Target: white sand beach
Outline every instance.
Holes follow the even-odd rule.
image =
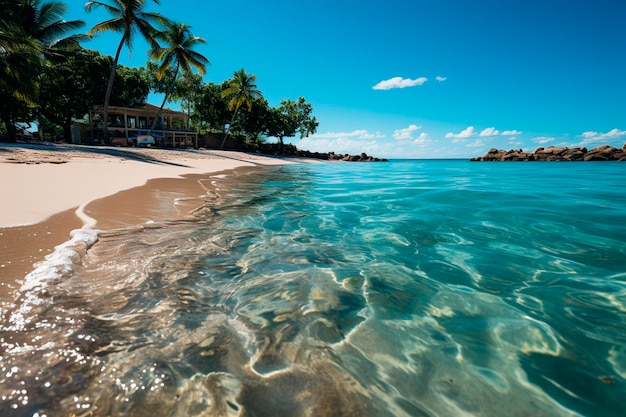
[[[228,151],[200,150],[178,150],[127,148],[111,148],[55,145],[45,146],[18,146],[0,145],[0,228],[35,224],[45,220],[54,214],[83,205],[91,201],[111,195],[117,192],[145,184],[151,178],[174,178],[189,174],[206,174],[245,166],[286,164],[292,161],[288,159]]]

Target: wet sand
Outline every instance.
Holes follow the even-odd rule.
[[[145,185],[121,191],[111,196],[96,200],[86,205],[83,212],[96,221],[95,229],[108,230],[170,219],[178,219],[187,217],[196,209],[202,206],[206,200],[218,197],[204,187],[202,183],[210,181],[210,175],[191,175],[184,178],[165,178],[149,180]]]
[[[217,195],[211,184],[211,177],[225,171],[304,161],[235,152],[81,147],[68,145],[54,146],[40,146],[0,145],[0,284],[0,302],[9,301],[25,276],[33,270],[33,264],[43,260],[58,245],[68,240],[71,231],[85,226],[105,230],[169,219],[182,218]]]
[[[74,210],[68,210],[52,216],[46,221],[34,225],[0,228],[0,302],[11,300],[11,294],[19,287],[19,283],[25,275],[33,270],[33,264],[42,260],[45,256],[53,251],[54,247],[68,240],[70,231],[82,227],[82,222],[76,215]]]

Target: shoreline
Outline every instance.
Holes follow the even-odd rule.
[[[88,148],[69,145],[33,146],[21,145],[0,145],[0,202],[0,303],[12,300],[12,295],[20,286],[25,276],[34,270],[34,264],[40,262],[58,246],[68,241],[72,230],[86,228],[106,230],[143,224],[147,222],[183,217],[204,203],[203,197],[210,192],[210,178],[230,171],[265,166],[309,162],[302,159],[267,156],[228,151],[199,151],[155,149]]]
[[[144,185],[148,180],[158,178],[177,178],[189,174],[208,174],[246,166],[280,165],[290,163],[312,162],[303,158],[290,158],[251,154],[234,151],[200,150],[174,150],[170,149],[94,147],[71,145],[24,145],[0,144],[0,199],[0,228],[31,225],[41,222],[56,213],[79,207],[91,201],[111,195],[120,191]]]

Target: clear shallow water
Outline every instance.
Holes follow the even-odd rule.
[[[2,306],[0,316],[0,416],[64,415],[216,416],[626,416],[626,192],[626,165],[605,163],[471,163],[464,161],[396,161],[385,164],[336,164],[290,165],[213,179],[232,192],[200,211],[195,219],[99,233],[82,231],[26,280],[15,304]]]

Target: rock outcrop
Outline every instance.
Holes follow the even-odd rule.
[[[353,155],[347,154],[343,155],[339,154],[335,154],[333,151],[328,154],[328,160],[346,161],[351,162],[383,162],[388,161],[385,159],[377,158],[370,156],[365,153],[361,153],[360,155]]]
[[[540,147],[533,152],[526,152],[522,150],[499,150],[495,148],[490,149],[484,156],[471,158],[471,161],[626,161],[626,143],[622,148],[618,148],[608,145],[604,145],[588,150],[584,147],[580,148],[556,147],[551,146],[547,148]]]
[[[379,158],[367,155],[366,153],[361,153],[360,155],[342,154],[336,154],[333,152],[326,153],[318,152],[313,152],[296,149],[291,151],[281,153],[284,155],[312,158],[330,161],[360,162],[387,162],[388,160],[384,158]]]

